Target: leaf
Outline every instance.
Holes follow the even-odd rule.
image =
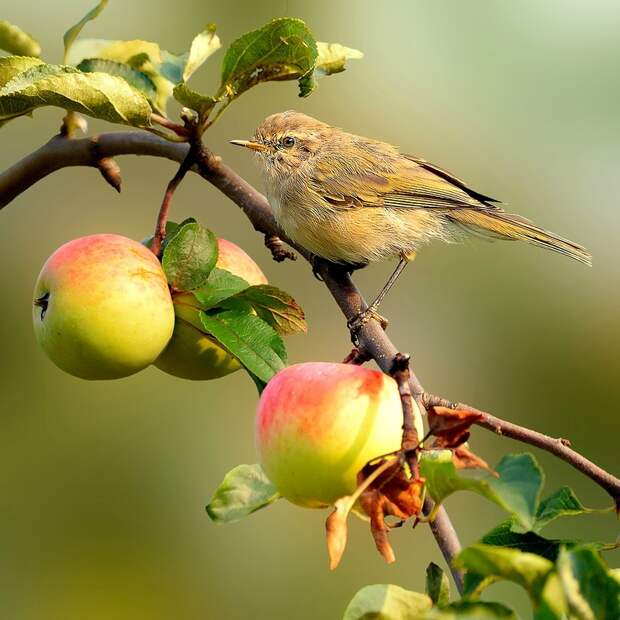
[[[66,64],[69,52],[75,40],[83,28],[88,22],[93,20],[103,11],[109,0],[100,0],[100,2],[92,9],[78,22],[66,31],[63,36],[64,48],[64,61]]]
[[[215,25],[209,24],[205,29],[193,39],[182,76],[183,82],[187,81],[192,74],[202,65],[207,58],[221,47],[220,39],[215,33]]]
[[[177,291],[192,291],[199,288],[205,284],[217,261],[218,255],[217,239],[213,233],[196,222],[189,222],[179,228],[169,240],[163,252],[162,265],[170,286]]]
[[[105,59],[93,58],[89,58],[81,61],[77,66],[79,70],[86,73],[99,72],[107,73],[122,78],[134,88],[140,91],[149,101],[154,102],[156,98],[156,87],[152,80],[145,74],[125,64]]]
[[[221,302],[239,293],[250,286],[248,282],[241,278],[224,269],[214,268],[204,285],[192,292],[201,305],[202,309],[206,309],[217,306]]]
[[[295,300],[287,293],[271,285],[262,284],[252,286],[235,296],[234,298],[249,302],[259,316],[276,330],[280,335],[286,335],[308,331],[303,310]]]
[[[620,583],[611,575],[597,552],[589,546],[582,546],[571,550],[561,549],[557,563],[559,577],[570,608],[577,619],[584,620],[600,620],[620,618]]]
[[[203,95],[189,88],[184,82],[174,87],[173,92],[174,98],[183,106],[196,111],[202,118],[207,117],[214,106],[218,103],[219,99],[212,97]]]
[[[339,564],[344,553],[346,547],[348,532],[347,518],[351,508],[350,495],[339,499],[335,502],[333,511],[331,512],[326,521],[326,540],[328,551],[330,570],[335,570]]]
[[[387,584],[376,584],[374,585],[366,586],[357,592],[348,605],[343,616],[343,620],[415,620],[420,616],[424,618],[423,614],[432,608],[432,600],[424,594],[407,590],[395,585]]]
[[[315,73],[322,75],[331,75],[336,73],[343,72],[346,68],[346,61],[352,59],[361,59],[365,55],[359,50],[346,47],[340,44],[336,43],[316,42],[318,55],[315,67]]]
[[[588,513],[597,512],[606,512],[608,509],[597,510],[584,507],[574,493],[569,487],[562,487],[555,492],[540,503],[536,516],[535,531],[538,531],[550,522],[562,516],[575,516]],[[613,509],[610,506],[609,510]]]
[[[432,600],[434,604],[440,607],[443,607],[449,603],[449,583],[448,578],[442,569],[436,564],[431,561],[426,570],[426,593]]]
[[[242,464],[229,471],[213,495],[206,509],[211,520],[217,523],[229,523],[237,521],[271,504],[279,498],[279,494],[273,484],[267,477],[261,466],[257,464],[251,465]]]
[[[509,548],[535,554],[554,562],[556,561],[561,545],[577,545],[578,541],[563,540],[557,539],[547,539],[534,532],[529,532],[521,533],[513,531],[513,523],[512,519],[507,519],[487,533],[480,540],[481,543]]]
[[[513,519],[507,519],[485,534],[479,541],[484,544],[507,548],[535,554],[545,558],[555,563],[561,548],[571,548],[581,545],[581,541],[569,539],[547,539],[534,532],[521,533],[513,531]],[[465,583],[466,591],[473,591],[478,589],[484,580],[483,576],[468,572],[465,576]],[[603,543],[588,543],[593,548],[599,550],[614,548],[615,544],[610,545]]]
[[[312,75],[317,57],[317,46],[314,38],[302,20],[289,18],[276,19],[259,29],[245,34],[231,44],[226,52],[222,66],[222,82],[218,95],[225,95],[232,100],[258,83],[275,80],[299,80],[300,96],[308,96],[314,87]]]
[[[167,99],[172,95],[173,85],[181,80],[184,67],[187,59],[187,55],[176,56],[160,49],[157,43],[141,40],[130,40],[80,39],[73,46],[69,55],[69,63],[78,64],[82,59],[94,57],[113,61],[128,65],[134,69],[143,73],[152,81],[156,89],[156,95],[152,103],[155,109],[165,113]]]
[[[33,67],[46,64],[37,58],[21,56],[10,56],[8,57],[0,57],[0,88],[10,81],[15,76]]]
[[[454,466],[451,450],[429,450],[421,452],[420,465],[420,473],[426,480],[426,489],[433,499],[438,504],[455,491],[468,490],[480,494],[514,515],[519,525],[528,530],[534,526],[539,494],[543,483],[542,471],[532,456],[528,454],[506,455],[495,468],[500,477],[496,478],[489,474],[477,479],[463,476]]]
[[[0,122],[29,113],[36,108],[49,105],[59,107],[111,122],[143,127],[149,124],[151,109],[146,99],[123,79],[103,73],[82,73],[73,67],[43,64],[36,66],[16,75],[0,89]]]
[[[527,590],[535,604],[539,599],[548,576],[554,569],[553,563],[538,555],[505,548],[477,543],[460,552],[453,561],[454,566],[487,578],[508,580],[518,584]],[[479,590],[473,592],[470,583],[465,583],[465,595],[479,594]]]
[[[441,440],[440,447],[451,448],[456,448],[468,440],[470,427],[482,418],[482,414],[475,413],[464,410],[456,410],[445,407],[438,406],[434,406],[429,408],[428,414],[429,426],[434,436]]]
[[[415,618],[414,620],[518,620],[514,612],[507,607],[499,603],[493,602],[470,601],[462,600],[446,606],[440,609],[434,608],[426,614]]]
[[[456,469],[485,469],[492,475],[496,477],[499,475],[490,467],[486,461],[485,461],[469,449],[467,443],[465,443],[452,450],[452,456]]]
[[[204,330],[211,334],[231,353],[238,358],[242,365],[262,381],[268,382],[275,373],[284,368],[286,355],[284,345],[281,339],[272,328],[261,319],[254,315],[235,310],[224,310],[211,315],[201,311],[200,316]]]
[[[10,53],[19,56],[24,56],[35,57],[40,55],[41,50],[39,43],[30,35],[17,26],[5,20],[0,20],[0,49],[4,50]]]

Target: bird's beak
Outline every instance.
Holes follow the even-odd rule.
[[[244,140],[231,140],[230,143],[231,144],[248,148],[255,151],[264,151],[268,150],[268,147],[260,142]]]

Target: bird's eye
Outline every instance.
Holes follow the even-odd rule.
[[[295,138],[290,136],[286,136],[282,141],[282,145],[286,148],[290,148],[294,146],[295,142]]]

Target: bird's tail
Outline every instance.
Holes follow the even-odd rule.
[[[451,210],[447,217],[454,223],[473,232],[481,233],[486,236],[511,240],[522,240],[567,256],[589,266],[592,266],[592,257],[590,252],[582,246],[536,226],[531,221],[516,215],[508,213],[498,208],[482,210],[464,208]]]

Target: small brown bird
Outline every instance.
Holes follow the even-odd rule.
[[[464,232],[471,232],[494,238],[525,241],[560,253],[586,264],[591,265],[591,254],[583,247],[538,227],[525,218],[508,213],[498,206],[498,201],[471,189],[462,181],[445,170],[418,157],[402,154],[393,145],[345,132],[301,113],[288,111],[268,116],[257,129],[252,140],[234,140],[230,143],[252,149],[258,154],[268,198],[278,222],[290,239],[323,259],[357,268],[379,260],[399,258],[400,262],[384,288],[354,327],[358,327],[370,316],[374,315],[379,304],[402,270],[421,245],[435,239],[451,242],[462,238]]]

